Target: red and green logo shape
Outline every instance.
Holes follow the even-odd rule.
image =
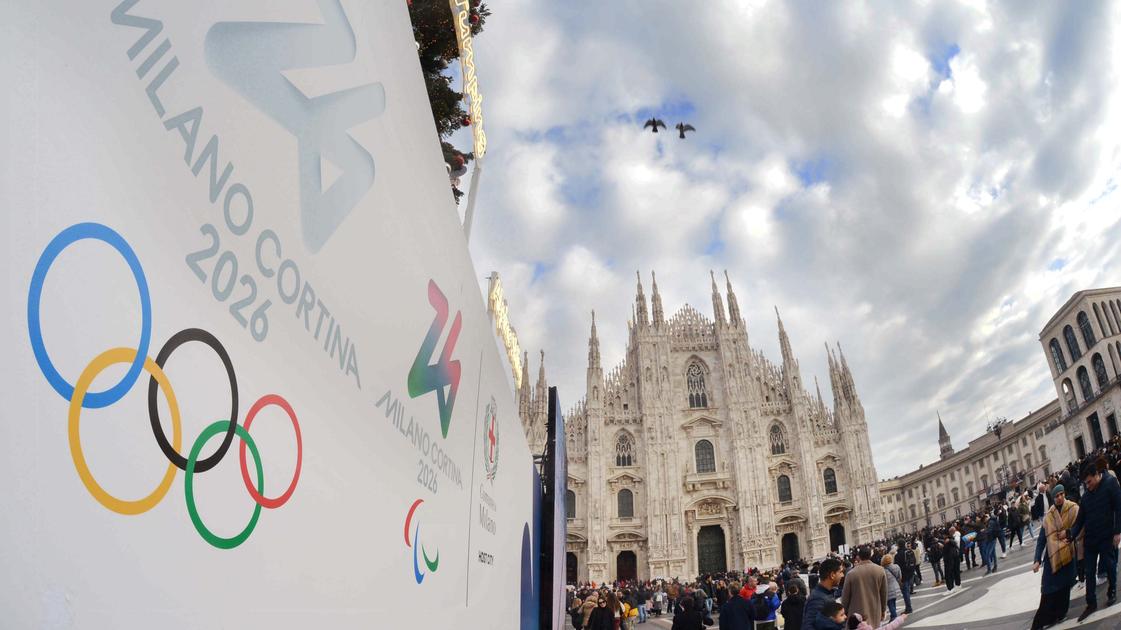
[[[447,437],[461,374],[460,360],[451,360],[462,324],[461,312],[457,311],[449,333],[439,358],[435,364],[429,363],[435,353],[436,345],[443,332],[449,313],[448,301],[434,281],[428,280],[428,299],[435,312],[435,316],[407,377],[409,395],[412,399],[436,390],[443,438]]]
[[[495,400],[492,396],[489,403],[486,407],[484,416],[483,451],[483,460],[487,478],[493,483],[496,476],[498,468],[499,442],[499,430],[497,410],[497,405]]]
[[[412,547],[413,553],[414,577],[418,585],[422,583],[426,575],[420,561],[422,556],[424,566],[431,572],[436,572],[439,567],[439,551],[437,550],[434,559],[430,559],[420,540],[420,527],[419,518],[414,526],[414,516],[419,506],[423,503],[423,499],[417,499],[411,506],[407,514],[404,526],[404,536],[407,547]],[[410,530],[413,534],[410,540]]]

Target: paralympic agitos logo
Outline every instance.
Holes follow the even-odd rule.
[[[430,559],[421,542],[419,517],[416,521],[415,528],[411,528],[418,508],[423,503],[423,499],[417,499],[412,504],[407,513],[404,525],[404,535],[406,546],[412,548],[413,552],[414,577],[417,584],[421,584],[427,574],[421,568],[420,557],[423,557],[424,566],[431,572],[436,572],[439,567],[439,553],[437,549],[434,559]],[[410,530],[413,534],[410,539]]]
[[[291,497],[299,479],[302,462],[302,441],[298,419],[291,405],[280,395],[267,394],[256,401],[245,416],[243,425],[237,424],[239,397],[236,375],[229,355],[219,340],[205,330],[191,327],[174,334],[159,351],[154,362],[148,355],[152,332],[152,307],[148,284],[138,257],[122,236],[107,226],[96,223],[80,223],[65,229],[49,242],[34,268],[28,293],[27,314],[30,342],[38,366],[52,388],[68,403],[68,435],[71,454],[78,476],[92,497],[109,510],[126,515],[135,515],[148,511],[161,501],[169,490],[178,469],[185,472],[184,488],[187,511],[196,530],[205,541],[217,548],[231,549],[246,541],[256,526],[262,507],[273,509],[285,504]],[[47,353],[41,328],[40,309],[44,283],[51,266],[63,250],[83,239],[102,241],[118,252],[128,264],[139,290],[142,318],[140,337],[136,348],[123,347],[106,350],[91,361],[72,385],[59,373]],[[124,500],[111,495],[94,478],[85,460],[80,440],[79,423],[82,409],[104,408],[117,402],[135,386],[142,371],[148,372],[147,411],[156,443],[169,461],[167,469],[157,488],[145,497],[137,500]],[[179,406],[170,381],[163,370],[172,353],[187,342],[199,342],[209,347],[218,355],[228,375],[232,402],[229,419],[221,419],[206,427],[194,442],[186,458],[181,454],[182,436]],[[214,534],[203,523],[195,505],[193,477],[214,468],[228,452],[235,435],[241,439],[239,454],[241,472],[247,491],[256,504],[248,525],[237,535],[227,538]],[[298,449],[294,475],[286,491],[275,499],[264,496],[263,468],[257,448],[249,432],[252,421],[262,409],[272,404],[286,411],[293,425]],[[94,379],[107,368],[116,364],[129,364],[128,371],[115,386],[100,392],[88,392]],[[163,393],[170,412],[172,439],[170,444],[160,422],[157,403],[157,388]],[[199,455],[206,443],[219,434],[224,435],[219,448],[209,457],[199,460]],[[253,456],[256,472],[256,488],[251,480],[246,460],[246,446]]]
[[[410,369],[407,380],[410,398],[415,398],[432,391],[437,391],[437,400],[443,438],[447,437],[461,375],[461,361],[451,359],[462,325],[462,313],[457,311],[446,341],[437,363],[433,364],[427,363],[435,353],[436,344],[442,334],[449,315],[448,301],[434,281],[428,280],[428,301],[435,311],[434,318]],[[444,394],[447,386],[448,393]]]

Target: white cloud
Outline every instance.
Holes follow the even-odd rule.
[[[596,309],[605,364],[621,360],[638,268],[649,298],[649,269],[656,269],[667,312],[687,303],[710,312],[708,270],[729,268],[755,347],[778,357],[772,304],[780,305],[807,382],[825,373],[822,341],[841,340],[866,407],[880,476],[896,475],[937,457],[936,410],[940,410],[957,446],[983,432],[987,414],[1017,418],[1055,396],[1036,334],[1051,313],[1079,288],[1121,284],[1121,227],[1116,186],[1121,179],[1121,63],[1118,57],[1121,5],[882,4],[727,2],[692,3],[508,3],[497,6],[477,44],[480,78],[486,89],[490,146],[471,247],[482,271],[500,270],[523,345],[547,350],[548,373],[568,405],[583,395],[589,310]],[[699,130],[682,142],[671,129],[656,136],[640,129],[639,110],[659,111],[673,106]]]

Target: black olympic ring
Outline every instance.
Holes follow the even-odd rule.
[[[237,425],[238,413],[238,391],[235,373],[229,355],[221,343],[210,333],[202,329],[190,328],[181,331],[172,336],[159,351],[155,362],[162,369],[173,351],[183,344],[192,341],[202,342],[214,350],[221,360],[228,374],[232,397],[232,406],[229,418],[229,427],[218,449],[211,456],[197,461],[194,469],[196,473],[208,471],[219,463],[231,446]],[[157,380],[151,376],[148,391],[148,411],[153,432],[162,451],[171,462],[181,470],[186,470],[187,460],[172,447],[162,429],[157,406]]]

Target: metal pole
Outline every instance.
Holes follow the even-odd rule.
[[[472,172],[471,182],[468,193],[469,198],[464,218],[464,226],[465,240],[469,242],[478,188],[479,179],[482,169],[482,158],[475,159],[475,165]]]

